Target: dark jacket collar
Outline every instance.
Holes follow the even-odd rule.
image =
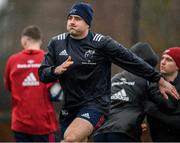
[[[176,88],[178,92],[179,91],[180,93],[180,72],[178,72],[178,74],[176,78],[173,83],[173,84]]]

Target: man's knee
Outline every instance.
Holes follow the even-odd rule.
[[[64,142],[75,142],[79,141],[76,135],[74,134],[65,134],[64,137]]]
[[[83,132],[78,130],[66,130],[66,132],[64,134],[64,142],[87,142],[88,138],[88,136],[92,133],[91,130],[92,129],[87,129],[85,130],[83,129],[82,128]]]

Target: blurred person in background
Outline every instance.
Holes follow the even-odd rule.
[[[154,91],[154,94],[149,95],[149,100],[151,100],[146,103],[146,110],[148,115],[147,117],[150,128],[151,138],[152,136],[152,141],[157,142],[180,142],[180,101],[174,99],[170,95],[168,99],[164,99],[160,93],[158,89]],[[164,51],[161,58],[160,63],[160,71],[167,81],[171,82],[176,88],[179,93],[180,93],[180,47],[173,47]]]
[[[141,137],[142,131],[141,125],[143,122],[145,115],[143,103],[147,99],[149,87],[149,82],[143,78],[132,74],[127,71],[124,71],[119,73],[112,77],[111,82],[111,106],[107,119],[103,125],[98,129],[94,135],[94,141],[97,142],[139,142],[141,141]],[[156,66],[158,62],[158,58],[156,54],[150,46],[149,44],[145,43],[141,43],[139,42],[129,49],[131,50],[131,51],[151,65],[151,66],[156,67]]]
[[[52,84],[45,84],[40,82],[38,74],[38,69],[43,59],[44,53],[41,49],[42,41],[42,35],[39,28],[35,25],[31,25],[24,28],[21,37],[21,45],[23,50],[17,53],[10,56],[6,64],[5,74],[4,78],[5,84],[6,89],[10,91],[12,96],[12,119],[11,128],[14,133],[14,137],[16,142],[44,142],[55,141],[54,133],[57,129],[57,121],[55,111],[52,103],[49,96],[50,93],[49,90]]]
[[[87,141],[89,136],[102,124],[109,111],[111,88],[111,64],[114,63],[119,66],[120,66],[128,71],[145,78],[150,81],[159,83],[162,94],[171,93],[176,99],[179,96],[174,87],[169,83],[163,79],[163,77],[148,64],[146,63],[120,44],[108,36],[92,32],[91,30],[91,22],[93,18],[93,10],[90,4],[81,2],[77,2],[72,6],[67,16],[67,32],[58,35],[52,38],[47,46],[48,52],[45,56],[42,64],[39,69],[39,75],[42,82],[48,83],[54,81],[59,80],[64,93],[64,104],[60,114],[61,140],[66,142]]]

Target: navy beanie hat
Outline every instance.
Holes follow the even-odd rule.
[[[83,18],[86,23],[90,26],[91,24],[91,22],[93,18],[93,10],[90,4],[82,2],[81,2],[74,4],[71,8],[69,12],[68,17],[71,15],[77,15]]]

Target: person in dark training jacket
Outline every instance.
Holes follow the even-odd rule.
[[[41,81],[46,83],[54,81],[58,79],[62,87],[64,94],[64,104],[60,115],[61,137],[62,142],[86,141],[93,131],[101,125],[109,111],[111,87],[111,64],[114,63],[135,74],[143,77],[150,81],[159,83],[161,91],[165,96],[167,92],[178,99],[179,96],[174,87],[169,82],[165,81],[161,74],[154,70],[150,65],[146,63],[120,44],[111,38],[111,37],[96,33],[90,30],[93,17],[93,10],[90,4],[82,2],[78,2],[72,6],[67,16],[67,33],[63,33],[56,36],[51,39],[47,47],[48,51],[44,58],[43,62],[39,69],[39,74]]]
[[[111,82],[111,105],[110,112],[108,115],[107,119],[103,125],[98,129],[94,135],[94,141],[97,142],[140,142],[141,132],[142,130],[141,125],[144,119],[145,115],[143,103],[143,101],[147,100],[148,91],[149,89],[149,85],[148,81],[141,77],[132,74],[127,71],[124,71],[119,73],[112,77]],[[152,66],[154,67],[156,66],[158,62],[158,58],[156,54],[150,46],[149,44],[145,43],[141,43],[139,42],[129,49],[138,56],[140,57]]]

